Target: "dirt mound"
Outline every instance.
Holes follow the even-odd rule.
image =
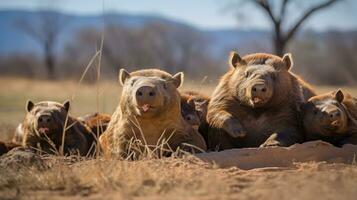
[[[220,167],[230,167],[235,166],[241,169],[249,170],[248,169],[271,167],[293,167],[294,163],[303,162],[309,162],[313,161],[318,162],[325,161],[329,162],[350,164],[355,162],[355,157],[357,153],[357,145],[351,145],[349,144],[345,145],[341,148],[335,147],[328,143],[320,141],[314,141],[302,144],[298,144],[288,147],[253,148],[234,149],[217,152],[204,153],[195,155],[201,160],[214,163]]]
[[[10,168],[17,169],[25,167],[34,167],[40,169],[45,169],[46,165],[44,161],[40,156],[30,149],[29,148],[17,147],[0,157],[0,168]]]

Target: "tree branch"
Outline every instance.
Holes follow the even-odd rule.
[[[308,18],[314,13],[319,10],[326,8],[331,5],[341,0],[329,0],[325,2],[315,6],[311,8],[307,11],[305,13],[288,32],[284,39],[285,41],[289,41],[294,35],[296,32],[307,18]]]
[[[279,24],[279,20],[277,20],[273,13],[273,12],[270,5],[267,1],[268,0],[253,0],[253,2],[267,12],[267,13],[271,19],[274,25],[277,26]]]
[[[278,19],[281,24],[283,20],[284,20],[287,7],[287,6],[290,1],[291,0],[283,0],[280,11],[280,15],[279,19]]]

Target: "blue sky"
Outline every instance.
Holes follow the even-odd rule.
[[[254,7],[247,5],[243,9],[245,18],[238,17],[231,11],[226,6],[233,0],[0,0],[0,10],[13,9],[23,9],[30,10],[50,8],[68,13],[83,15],[90,14],[99,14],[103,12],[117,12],[135,14],[145,14],[156,15],[166,17],[193,25],[199,28],[206,29],[233,28],[235,27],[248,29],[253,28],[266,29],[270,26],[264,14]],[[346,0],[313,16],[304,27],[317,30],[334,29],[357,29],[357,0]],[[310,3],[318,0],[299,0]],[[289,10],[289,15],[294,16],[295,12]]]

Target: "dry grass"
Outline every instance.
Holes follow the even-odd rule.
[[[72,198],[79,199],[83,198],[102,199],[238,199],[314,199],[318,190],[320,199],[329,198],[335,198],[354,199],[357,195],[356,187],[357,179],[357,168],[353,165],[349,165],[318,163],[304,163],[288,169],[276,168],[243,171],[236,168],[220,169],[212,164],[204,163],[192,157],[186,158],[146,159],[134,162],[115,160],[89,159],[76,162],[69,162],[67,158],[51,157],[46,160],[50,167],[44,171],[32,167],[22,166],[18,169],[6,168],[0,168],[0,199],[10,199],[14,198],[25,199],[52,199]],[[25,111],[24,107],[27,99],[35,101],[46,100],[63,101],[71,98],[77,84],[71,81],[53,82],[22,79],[0,78],[0,139],[5,140],[9,139],[17,124],[23,119]],[[95,85],[84,85],[80,86],[72,103],[71,115],[78,116],[97,111],[97,90]],[[98,108],[100,112],[112,113],[117,105],[121,87],[115,82],[102,81],[99,85],[99,103]],[[209,95],[213,90],[213,85],[197,82],[186,82],[183,89],[196,89]],[[357,96],[357,88],[343,88],[348,91]],[[332,87],[318,87],[319,92],[329,91]]]
[[[60,158],[51,158],[48,162],[52,165],[49,169],[42,171],[32,168],[23,168],[16,170],[0,168],[0,195],[3,199],[7,198],[28,199],[53,199],[69,198],[78,199],[90,198],[97,199],[273,199],[346,199],[354,199],[357,194],[355,189],[357,178],[357,167],[349,165],[318,163],[308,163],[298,164],[291,168],[268,168],[244,171],[236,168],[219,169],[212,165],[203,163],[192,158],[175,159],[171,158],[156,160],[144,160],[133,162],[113,160],[103,160],[97,159],[78,162],[70,164]]]

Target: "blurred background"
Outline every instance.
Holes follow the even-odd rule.
[[[293,71],[318,87],[319,92],[327,91],[341,87],[345,88],[349,91],[355,92],[357,80],[357,1],[353,0],[172,0],[150,0],[144,1],[112,0],[12,0],[0,2],[0,124],[9,124],[11,131],[15,124],[23,118],[24,112],[23,108],[27,99],[38,100],[54,100],[75,99],[73,112],[77,115],[97,111],[112,113],[117,104],[119,87],[116,83],[119,69],[125,67],[128,71],[150,67],[157,67],[173,73],[184,70],[186,78],[185,88],[195,89],[210,93],[221,75],[228,69],[227,56],[229,51],[236,50],[242,55],[258,52],[265,52],[280,55],[291,51],[295,63]],[[77,83],[86,69],[88,69],[81,86]],[[95,87],[95,83],[100,79],[100,84]]]
[[[131,70],[153,66],[162,68],[171,72],[184,71],[189,78],[200,79],[206,76],[208,81],[214,80],[227,69],[226,61],[229,50],[235,49],[242,54],[257,52],[268,52],[280,55],[287,51],[293,53],[295,64],[294,71],[300,74],[312,83],[328,85],[355,85],[357,81],[357,13],[357,1],[351,0],[207,0],[160,0],[140,1],[118,0],[14,0],[10,1],[0,1],[0,76],[12,76],[39,79],[78,79],[86,66],[100,47],[102,36],[104,39],[101,63],[101,76],[106,79],[116,79],[119,68],[125,67]],[[86,81],[93,82],[95,71],[86,75]]]

